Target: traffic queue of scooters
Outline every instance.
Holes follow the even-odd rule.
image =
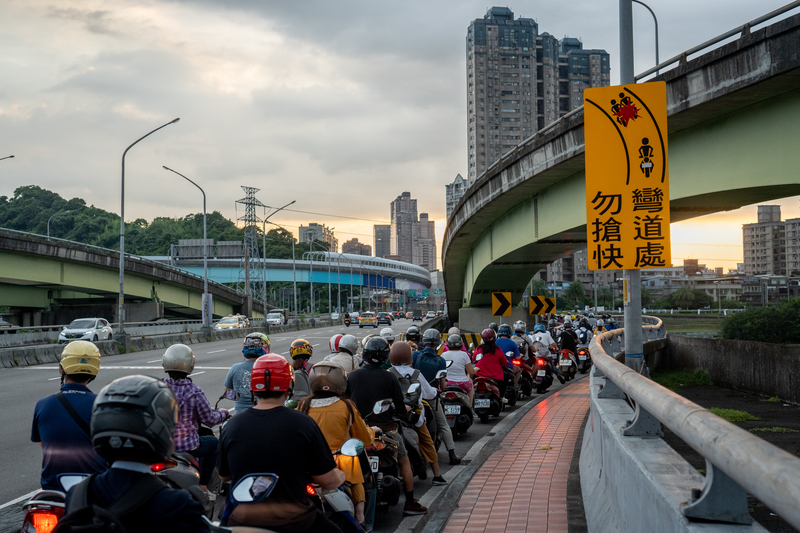
[[[486,424],[490,417],[498,417],[507,405],[514,406],[518,399],[545,393],[554,382],[554,375],[563,376],[562,382],[574,379],[577,373],[587,373],[592,364],[587,345],[578,345],[577,353],[545,344],[526,334],[517,334],[513,339],[519,347],[519,356],[511,352],[513,368],[504,368],[505,397],[501,397],[498,383],[489,377],[473,376],[473,400],[465,388],[449,385],[440,391],[438,385],[448,370],[441,370],[430,384],[437,388],[446,418],[454,437],[467,433],[476,418]],[[363,525],[355,519],[354,507],[347,483],[337,490],[323,490],[311,483],[306,491],[321,511],[343,531],[360,533],[373,530],[376,511],[385,511],[398,503],[403,493],[397,456],[398,443],[394,438],[403,438],[414,475],[420,479],[427,479],[427,466],[420,448],[417,433],[405,418],[395,417],[399,430],[397,436],[377,432],[373,443],[368,446],[356,439],[347,440],[336,453],[358,461],[365,476],[364,486],[366,497],[365,511],[366,521]],[[221,481],[215,469],[208,487],[218,497],[206,507],[210,531],[271,531],[267,529],[228,527],[228,521],[235,507],[264,501],[278,482],[277,476],[269,473],[254,474],[240,479],[234,487]],[[21,531],[28,533],[51,533],[65,512],[66,491],[84,479],[86,475],[62,474],[58,479],[64,491],[40,490],[24,505],[25,515]],[[203,495],[198,484],[200,466],[190,453],[175,452],[167,462],[152,465],[151,470],[170,486],[187,490],[202,501]],[[418,394],[419,383],[413,383],[405,393],[406,405],[413,409],[424,409],[426,422],[437,452],[442,440],[429,403]],[[393,406],[390,398],[375,403],[372,414],[381,414]],[[476,346],[471,343],[466,351],[474,365],[479,365],[483,354],[474,355]],[[225,423],[215,428],[202,427],[200,431],[218,435]],[[221,400],[237,400],[232,390],[217,400],[216,410]],[[447,361],[448,369],[453,361]]]

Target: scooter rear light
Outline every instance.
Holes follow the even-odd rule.
[[[25,518],[22,531],[34,531],[37,533],[51,533],[55,528],[59,519],[62,515],[63,512],[37,509],[29,511]],[[32,525],[33,530],[29,529]]]
[[[514,358],[513,363],[515,366],[519,366],[521,365],[521,361],[520,361],[516,359],[515,360]]]
[[[449,391],[444,394],[444,398],[448,400],[456,400],[458,397],[456,393],[452,391]]]
[[[167,464],[163,463],[154,463],[156,464],[152,464],[150,468],[152,472],[156,473],[161,471],[165,469]]]
[[[315,489],[312,484],[308,484],[306,488],[308,494],[312,496],[314,496],[317,494]]]
[[[539,359],[538,362],[539,366],[544,366],[545,364],[545,360],[543,359]]]

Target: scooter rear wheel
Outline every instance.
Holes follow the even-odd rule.
[[[489,419],[489,414],[479,414],[479,418],[482,424],[483,423],[488,423]]]

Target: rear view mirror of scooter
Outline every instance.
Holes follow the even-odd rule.
[[[341,447],[338,453],[350,457],[356,457],[360,455],[364,450],[364,445],[362,441],[355,438],[351,438],[344,443]]]
[[[450,368],[452,366],[453,362],[453,360],[447,360],[446,363],[446,368]]]
[[[377,402],[374,406],[372,412],[373,414],[377,415],[387,411],[391,407],[392,403],[392,399],[385,399]]]
[[[69,491],[72,487],[78,484],[89,476],[85,474],[71,474],[62,474],[57,476],[58,483],[59,483],[65,493]]]
[[[228,525],[229,520],[235,508],[241,504],[254,504],[263,500],[269,496],[276,485],[278,480],[278,475],[270,473],[261,473],[259,474],[251,474],[240,479],[231,491],[228,501],[220,518],[220,525],[224,527]]]

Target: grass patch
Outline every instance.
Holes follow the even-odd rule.
[[[780,403],[782,402],[782,400],[776,396],[771,397],[766,399],[760,399],[759,401],[763,402]]]
[[[678,315],[657,315],[663,322],[668,332],[673,333],[688,333],[711,332],[717,332],[721,330],[723,319],[716,317],[704,316],[700,318],[693,317],[693,318],[677,316]]]
[[[748,431],[753,432],[759,432],[780,433],[796,433],[800,431],[788,428],[780,427],[766,427],[762,428],[753,428]]]
[[[699,385],[713,385],[713,384],[708,374],[705,370],[699,369],[694,371],[686,370],[675,370],[654,372],[652,376],[653,381],[671,390],[677,390],[678,388]]]
[[[709,408],[708,410],[712,413],[724,419],[729,422],[733,423],[749,421],[756,421],[761,419],[744,411],[731,409],[715,408]]]

